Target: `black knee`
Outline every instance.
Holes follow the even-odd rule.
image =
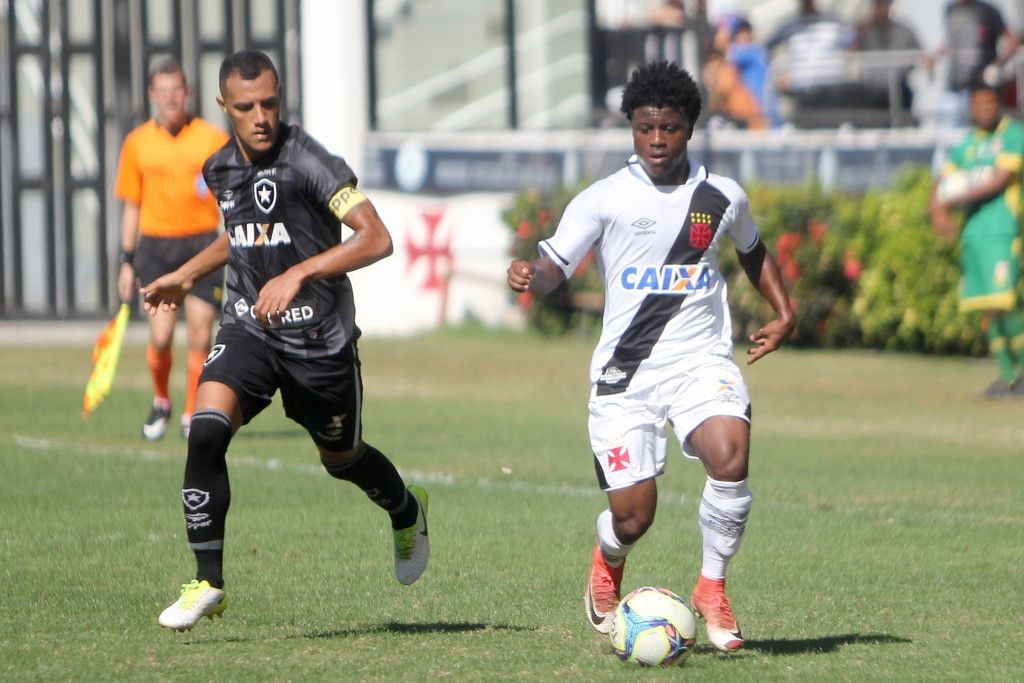
[[[613,529],[617,538],[625,544],[633,544],[643,536],[653,523],[655,511],[637,509],[620,516],[613,513]]]
[[[325,458],[323,452],[321,452],[321,463],[326,472],[337,479],[345,480],[349,480],[354,469],[367,450],[366,444],[360,444],[358,447],[348,452],[334,454],[343,456],[330,459]]]
[[[188,441],[188,449],[190,457],[194,455],[210,457],[221,457],[225,454],[232,435],[232,427],[230,419],[227,415],[219,411],[210,409],[195,411],[192,417]]]

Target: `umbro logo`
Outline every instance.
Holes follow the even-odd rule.
[[[631,226],[641,229],[647,229],[651,227],[656,224],[655,220],[647,218],[640,218],[631,223]]]

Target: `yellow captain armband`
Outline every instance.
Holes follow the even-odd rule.
[[[350,185],[341,188],[328,202],[328,208],[340,221],[352,208],[368,199],[366,195],[358,188]]]

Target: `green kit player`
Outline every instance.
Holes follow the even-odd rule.
[[[990,349],[997,360],[1000,376],[982,395],[989,397],[1024,395],[1024,320],[1016,294],[1021,259],[1022,171],[1024,164],[1024,124],[1001,113],[998,89],[981,83],[970,91],[971,130],[951,152],[932,192],[932,218],[937,232],[946,237],[953,235],[952,209],[964,211],[963,228],[960,237],[961,261],[960,310],[981,311],[986,322]]]

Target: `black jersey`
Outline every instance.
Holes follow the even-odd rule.
[[[345,274],[333,278],[307,281],[286,312],[269,327],[256,322],[251,311],[264,284],[292,266],[341,243],[340,207],[356,185],[357,177],[343,159],[333,155],[298,127],[282,123],[274,149],[252,163],[245,159],[233,138],[207,160],[203,172],[207,184],[219,202],[230,244],[224,310],[221,325],[243,325],[250,332],[264,339],[271,347],[292,357],[318,357],[336,353],[360,335],[354,320],[354,304],[350,280]]]

